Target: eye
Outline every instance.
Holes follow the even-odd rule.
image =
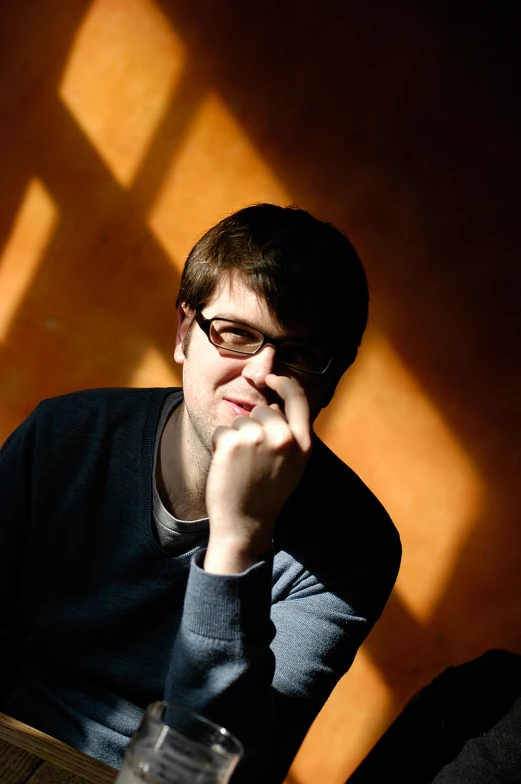
[[[312,347],[307,346],[300,344],[284,344],[284,359],[289,361],[290,359],[298,363],[300,361],[307,362],[310,360],[312,361],[320,355],[320,352]]]
[[[259,344],[259,336],[255,331],[250,329],[246,326],[232,322],[220,321],[219,320],[212,323],[213,332],[213,336],[216,342],[221,345],[226,345],[236,347],[245,347]]]
[[[281,360],[285,363],[294,367],[312,371],[320,371],[328,363],[323,350],[318,347],[297,343],[285,343],[281,345]]]
[[[237,327],[229,327],[220,333],[222,337],[226,342],[230,342],[244,344],[255,342],[255,336],[250,332],[248,330]]]

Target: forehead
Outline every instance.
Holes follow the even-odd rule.
[[[207,318],[217,316],[246,323],[259,329],[272,337],[299,336],[309,336],[313,331],[311,323],[303,319],[301,324],[291,327],[284,327],[277,317],[271,312],[265,299],[251,288],[241,275],[226,276],[204,309],[204,314]]]

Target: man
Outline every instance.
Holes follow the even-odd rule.
[[[367,322],[368,294],[364,269],[346,236],[302,210],[265,204],[239,210],[206,233],[187,258],[177,303],[179,321],[174,357],[183,366],[183,390],[92,390],[42,402],[4,445],[0,470],[2,647],[11,657],[4,667],[0,709],[117,767],[146,705],[159,698],[186,705],[229,728],[242,742],[247,752],[232,779],[238,782],[281,782],[304,735],[384,607],[395,580],[400,561],[400,538],[383,508],[358,477],[323,445],[312,432],[312,422],[331,398],[338,380],[355,358]]]

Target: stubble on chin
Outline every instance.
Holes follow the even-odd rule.
[[[216,424],[209,419],[204,420],[186,407],[186,413],[190,432],[184,434],[188,439],[191,457],[196,463],[196,470],[208,470],[213,453],[212,442]]]

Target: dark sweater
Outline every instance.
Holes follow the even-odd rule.
[[[4,660],[0,680],[0,709],[117,768],[147,703],[163,698],[186,705],[231,729],[245,745],[247,753],[232,781],[281,782],[305,734],[339,678],[349,669],[357,650],[381,612],[394,583],[400,560],[399,537],[384,509],[356,475],[317,439],[302,481],[285,506],[277,523],[272,557],[237,576],[219,576],[206,573],[201,567],[204,550],[200,547],[177,557],[169,555],[158,545],[151,517],[153,447],[159,413],[169,389],[145,390],[95,390],[44,401],[4,444],[0,461],[0,599],[1,603],[0,646]]]

